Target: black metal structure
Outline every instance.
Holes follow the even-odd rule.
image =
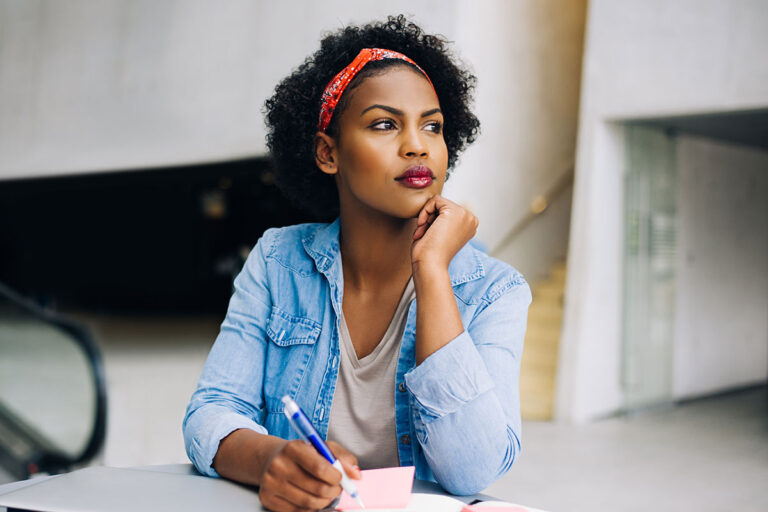
[[[106,427],[106,411],[107,403],[105,382],[101,357],[96,345],[88,330],[80,324],[41,307],[21,296],[0,282],[0,302],[6,302],[2,307],[13,309],[42,323],[66,333],[84,353],[88,362],[95,391],[95,415],[89,439],[81,453],[75,456],[68,455],[55,447],[31,425],[16,415],[4,405],[0,395],[0,464],[15,477],[22,479],[41,472],[52,474],[68,471],[74,466],[88,462],[98,453],[104,443]]]

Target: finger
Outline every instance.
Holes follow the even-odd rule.
[[[292,442],[287,445],[285,452],[288,457],[296,463],[311,476],[328,484],[334,486],[340,485],[341,477],[340,472],[335,468],[324,458],[316,452],[314,448],[305,443],[299,441],[295,443]]]
[[[441,196],[434,196],[431,200],[428,209],[425,204],[425,210],[427,210],[427,214],[434,219],[439,215],[455,204]]]
[[[337,496],[342,492],[340,486],[337,492],[331,496],[327,497],[319,497],[312,494],[291,482],[285,482],[280,488],[275,491],[277,495],[302,510],[319,510],[325,508]]]
[[[341,489],[340,485],[332,485],[316,478],[294,462],[290,461],[291,467],[283,472],[281,475],[267,483],[273,484],[279,487],[284,482],[289,482],[303,491],[313,496],[327,500],[331,500],[341,493]],[[336,473],[338,473],[337,469],[333,468]]]
[[[435,213],[444,208],[456,204],[452,202],[439,195],[436,195],[431,198],[432,206],[429,212],[435,212]]]
[[[422,225],[426,223],[430,213],[432,213],[436,210],[435,197],[434,197],[427,201],[427,202],[422,208],[418,216],[417,223],[418,225]]]
[[[262,505],[269,510],[275,512],[310,512],[312,509],[297,506],[284,498],[273,493],[265,492],[259,492],[259,499]]]
[[[297,468],[298,474],[291,480],[296,486],[314,496],[328,500],[333,499],[341,493],[340,483],[333,485],[325,482],[316,478],[312,475],[308,473],[302,468]],[[332,469],[338,473],[335,468]]]
[[[338,443],[334,441],[328,441],[327,444],[329,448],[335,457],[341,459],[348,461],[350,465],[357,465],[358,463],[357,457],[354,454]]]
[[[439,212],[435,211],[431,213],[428,213],[426,218],[424,222],[417,225],[417,231],[414,232],[414,240],[417,240],[423,236],[428,228],[434,223],[438,216]],[[418,236],[416,235],[418,231]]]
[[[348,461],[341,457],[338,459],[341,463],[347,476],[353,479],[358,480],[362,478],[362,474],[360,469],[358,465],[354,463]]]
[[[329,440],[328,445],[335,457],[339,459],[347,475],[354,479],[358,479],[362,476],[359,469],[357,457],[342,446],[335,442]]]

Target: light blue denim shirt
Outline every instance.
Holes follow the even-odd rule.
[[[292,440],[297,437],[283,414],[282,395],[289,394],[304,409],[322,436],[326,436],[339,367],[339,324],[343,291],[338,220],[331,224],[305,224],[266,231],[248,258],[234,285],[235,289],[227,313],[186,412],[183,427],[186,451],[200,473],[218,476],[211,465],[221,440],[236,429],[246,428]],[[455,255],[448,270],[465,331],[416,366],[415,362],[416,300],[411,305],[396,367],[395,418],[400,465],[414,465],[419,479],[436,481],[451,493],[465,495],[480,492],[508,470],[520,452],[520,414],[518,379],[528,307],[532,298],[528,286],[519,272],[467,244]]]

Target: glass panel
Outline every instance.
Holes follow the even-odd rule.
[[[4,300],[0,297],[0,406],[6,415],[10,414],[13,422],[22,426],[24,430],[41,438],[54,449],[72,457],[79,456],[87,444],[95,421],[96,409],[96,392],[90,361],[75,339],[63,330],[54,325],[48,324]]]
[[[629,409],[668,402],[672,396],[671,380],[673,349],[675,274],[675,185],[674,138],[659,129],[630,126],[626,128],[625,217],[623,381],[625,407]]]

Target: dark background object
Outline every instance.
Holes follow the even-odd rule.
[[[40,178],[0,182],[0,280],[40,302],[62,308],[79,308],[97,312],[155,314],[180,313],[224,313],[230,296],[232,279],[240,269],[246,255],[266,228],[310,221],[311,216],[290,204],[275,187],[268,159],[261,158],[185,167],[91,174],[70,177]]]

